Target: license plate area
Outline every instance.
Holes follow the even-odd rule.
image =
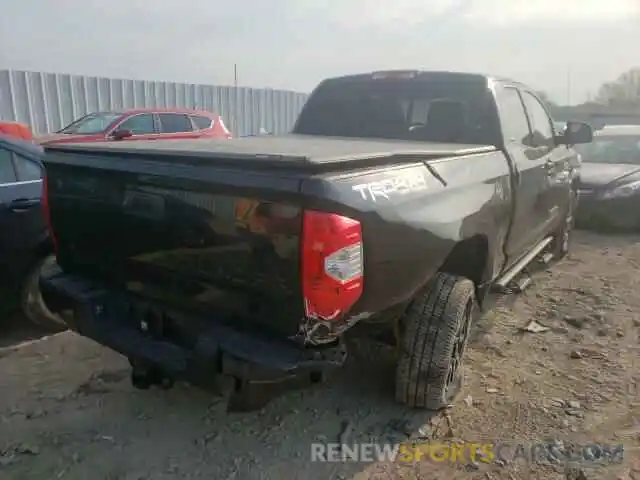
[[[160,306],[147,302],[136,299],[129,299],[125,301],[124,308],[129,326],[134,327],[144,335],[157,340],[166,340],[184,347],[189,347],[193,346],[193,341],[187,333],[187,329],[181,328],[181,323],[167,311]]]

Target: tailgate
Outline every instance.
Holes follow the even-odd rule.
[[[300,180],[281,174],[205,164],[196,166],[167,161],[153,161],[123,156],[102,156],[98,153],[67,152],[50,149],[45,158],[52,228],[57,244],[58,262],[65,272],[79,274],[146,298],[158,300],[179,308],[212,314],[240,325],[244,323],[261,324],[280,333],[295,334],[303,314],[299,261],[301,218],[298,195]]]

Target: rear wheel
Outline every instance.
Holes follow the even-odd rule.
[[[438,273],[429,283],[425,290],[411,305],[401,321],[400,355],[396,375],[396,400],[412,407],[438,410],[449,405],[460,391],[462,384],[462,363],[469,337],[471,325],[478,312],[474,283],[467,278],[445,273]]]
[[[25,276],[21,286],[20,295],[21,309],[25,316],[33,323],[40,327],[53,332],[60,332],[66,330],[67,326],[61,316],[50,311],[43,298],[40,288],[40,277],[43,270],[55,263],[55,257],[51,255],[39,259],[32,263]]]

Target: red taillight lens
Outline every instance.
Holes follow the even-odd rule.
[[[49,195],[48,180],[46,175],[44,175],[42,181],[42,192],[41,201],[42,213],[46,223],[47,229],[53,245],[54,251],[57,252],[57,243],[54,231],[52,226],[50,209],[49,204]]]
[[[363,293],[363,273],[364,275],[362,234],[360,222],[350,218],[334,214],[315,211],[305,211],[303,221],[302,276],[304,304],[307,317],[328,320],[337,320],[351,308]]]

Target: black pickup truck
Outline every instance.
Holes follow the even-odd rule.
[[[593,134],[588,124],[571,123],[560,137],[536,93],[521,83],[474,74],[442,72],[390,71],[326,79],[313,91],[290,134],[231,140],[223,143],[204,140],[46,146],[45,198],[59,269],[44,279],[42,287],[52,305],[74,308],[72,329],[129,357],[134,385],[143,388],[181,378],[205,386],[215,386],[216,379],[233,378],[235,398],[258,398],[253,387],[301,376],[316,382],[346,359],[344,334],[355,325],[387,325],[400,346],[397,370],[397,400],[410,406],[436,409],[448,404],[460,386],[460,367],[472,320],[484,306],[488,291],[524,288],[527,277],[520,275],[533,260],[561,258],[568,250],[580,166],[571,144],[590,142]]]

